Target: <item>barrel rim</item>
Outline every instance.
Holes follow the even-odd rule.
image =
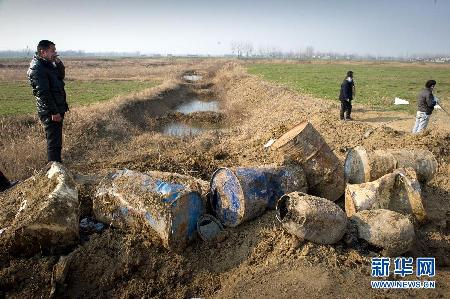
[[[297,136],[301,132],[309,125],[314,128],[310,122],[306,120],[297,124],[286,132],[274,142],[271,146],[271,148],[276,149],[280,148],[281,147],[287,143],[290,139],[287,137],[288,133],[293,132],[293,131],[297,134],[294,136]]]
[[[218,227],[220,232],[224,230],[224,226],[222,224],[219,219],[210,214],[204,214],[200,216],[197,222],[197,233],[203,241],[207,242],[212,241],[204,236],[203,235],[201,232],[200,225],[201,227],[201,222],[205,220],[210,220],[216,224]]]
[[[221,216],[214,207],[213,201],[214,195],[213,185],[214,179],[218,174],[220,172],[225,171],[231,174],[234,179],[238,182],[239,190],[240,195],[244,198],[244,193],[240,182],[239,179],[235,173],[231,168],[225,167],[219,167],[213,174],[210,181],[210,188],[211,196],[209,197],[210,205],[214,213],[221,222],[226,226],[231,227],[235,227],[240,224],[243,220],[244,219],[239,219],[234,223],[228,221]],[[243,201],[240,201],[239,211],[242,211],[242,215],[244,215],[245,209],[245,200],[241,200]]]
[[[275,215],[277,220],[281,223],[283,223],[283,221],[284,220],[280,219],[279,210],[279,206],[281,203],[281,201],[287,200],[291,198],[291,194],[296,194],[304,196],[307,195],[316,197],[313,195],[311,195],[307,193],[298,191],[294,191],[294,192],[287,193],[282,195],[276,202],[275,207],[276,213]]]
[[[370,165],[369,160],[366,149],[362,146],[357,146],[352,148],[347,151],[346,157],[344,163],[344,175],[347,183],[354,184],[358,184],[371,181],[370,172]],[[359,166],[358,172],[362,170],[363,181],[355,180],[355,174],[351,170],[353,165],[356,158],[360,161]]]

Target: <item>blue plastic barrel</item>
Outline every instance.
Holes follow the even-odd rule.
[[[116,172],[111,176],[109,182],[102,186],[94,200],[94,213],[102,217],[110,218],[113,225],[123,223],[127,225],[149,225],[160,237],[164,246],[171,249],[184,247],[197,236],[197,222],[200,216],[204,214],[205,207],[199,190],[193,190],[189,182],[189,177],[160,172],[142,173],[125,169]],[[111,206],[111,202],[116,203]],[[105,205],[107,210],[105,214]]]
[[[262,214],[267,208],[274,209],[277,199],[286,193],[296,191],[307,192],[307,182],[301,166],[282,166],[280,167],[235,168],[234,170],[227,168],[219,168],[213,174],[211,181],[211,207],[218,218],[225,226],[234,227],[245,221],[252,219]]]

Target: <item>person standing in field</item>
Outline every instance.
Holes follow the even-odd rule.
[[[341,102],[340,119],[343,120],[352,120],[351,115],[352,106],[351,102],[353,99],[354,94],[355,96],[355,86],[353,78],[353,73],[352,71],[348,71],[346,77],[342,83],[341,85],[340,94],[339,98]]]
[[[436,84],[436,80],[428,80],[425,85],[425,87],[419,95],[418,98],[418,107],[416,115],[416,119],[415,124],[412,130],[412,133],[415,134],[420,132],[426,128],[429,122],[430,117],[434,109],[434,107],[437,103],[437,98],[434,97],[433,92]]]
[[[49,162],[55,161],[61,163],[62,139],[62,132],[64,115],[69,109],[66,100],[66,93],[64,87],[65,67],[62,62],[58,57],[54,43],[48,40],[41,40],[37,46],[37,51],[30,63],[27,75],[35,97],[38,115],[45,129],[47,144],[47,154]]]

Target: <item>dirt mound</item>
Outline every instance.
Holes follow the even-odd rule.
[[[16,215],[20,209],[21,205],[25,203],[31,206],[36,205],[41,200],[49,195],[55,188],[58,183],[56,179],[49,180],[46,176],[45,170],[41,170],[32,177],[17,185],[13,188],[5,192],[0,193],[0,202],[2,203],[0,206],[0,228],[5,228],[13,223]]]

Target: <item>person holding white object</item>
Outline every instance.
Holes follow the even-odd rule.
[[[434,108],[437,104],[436,99],[433,94],[433,91],[437,82],[434,80],[428,80],[425,85],[425,87],[419,95],[418,98],[418,110],[416,116],[416,121],[411,133],[415,134],[419,133],[424,130],[427,126],[429,122],[430,117]]]

